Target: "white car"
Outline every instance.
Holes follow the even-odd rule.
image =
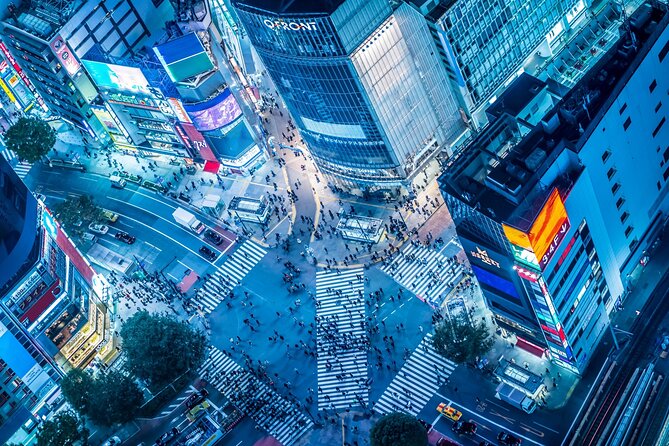
[[[109,231],[109,227],[107,226],[108,225],[91,223],[88,227],[90,231],[91,231],[95,233],[103,235],[107,233]]]
[[[114,436],[110,438],[104,443],[103,442],[103,446],[117,446],[121,444],[121,440],[118,436]]]

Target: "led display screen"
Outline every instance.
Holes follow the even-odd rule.
[[[150,95],[149,84],[142,72],[139,68],[116,65],[84,60],[82,62],[94,83],[101,89],[121,91]]]
[[[197,104],[184,104],[185,109],[191,118],[192,122],[199,131],[209,131],[219,129],[228,125],[241,116],[242,112],[239,105],[229,89],[227,89],[214,99]]]

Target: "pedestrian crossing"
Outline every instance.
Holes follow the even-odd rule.
[[[398,283],[413,293],[419,298],[436,306],[440,306],[448,292],[462,280],[466,275],[464,268],[459,262],[450,259],[433,249],[428,248],[417,242],[413,242],[405,246],[391,261],[386,261],[381,270],[392,277]]]
[[[250,416],[254,421],[284,446],[290,446],[311,429],[314,423],[292,403],[276,392],[269,386],[244,369],[223,352],[212,346],[208,358],[200,369],[199,374],[232,402],[240,412]]]
[[[200,307],[205,314],[209,314],[219,305],[232,289],[238,285],[255,265],[263,258],[267,251],[257,243],[251,240],[246,240],[240,244],[238,248],[229,257],[210,277],[205,283],[203,287],[199,289],[193,299],[195,305]]]
[[[22,180],[27,176],[32,167],[32,164],[25,162],[19,160],[15,152],[9,149],[5,148],[0,152],[2,154],[3,158],[5,158],[12,167],[13,169]]]
[[[431,341],[432,337],[431,332],[422,341],[403,366],[375,405],[374,410],[381,414],[385,414],[398,411],[405,412],[415,416],[420,412],[436,392],[441,384],[444,384],[457,365],[440,355],[435,351]]]
[[[318,359],[317,363],[318,379],[318,410],[347,408],[368,405],[369,389],[367,363],[369,344],[365,311],[364,286],[364,268],[357,268],[343,271],[318,271],[316,278],[317,332]]]

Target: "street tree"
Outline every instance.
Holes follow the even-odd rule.
[[[91,396],[95,383],[93,377],[85,371],[80,369],[71,369],[61,381],[61,390],[68,403],[81,415],[85,415],[89,413]]]
[[[471,322],[463,317],[455,317],[453,318],[447,318],[435,327],[435,333],[432,339],[435,350],[445,357],[453,361],[458,364],[467,363],[473,363],[488,353],[493,346],[494,340],[483,320],[477,323]]]
[[[40,119],[32,117],[22,117],[8,129],[4,136],[5,141],[7,148],[13,150],[21,160],[31,163],[37,161],[47,154],[54,146],[56,142],[56,132],[48,123]]]
[[[63,201],[54,206],[53,210],[56,217],[59,222],[64,225],[66,229],[75,234],[80,234],[87,225],[86,222],[98,223],[102,221],[102,210],[95,202],[93,197],[89,195],[81,195],[77,197],[68,197]]]
[[[371,446],[425,446],[429,443],[426,429],[415,417],[407,414],[397,412],[383,416],[372,428],[370,432],[370,440]]]
[[[97,376],[90,397],[90,405],[87,415],[93,423],[108,427],[116,423],[125,423],[131,421],[136,415],[139,408],[143,402],[143,394],[136,382],[130,377],[117,371],[112,370]]]
[[[144,310],[136,313],[123,324],[121,331],[126,360],[125,368],[134,376],[146,381],[153,390],[158,390],[183,375],[195,373],[197,369],[204,361],[207,342],[205,334],[201,331],[194,329],[187,324],[170,316],[149,313]]]
[[[88,433],[86,428],[81,425],[80,421],[74,412],[70,411],[65,411],[57,413],[53,418],[42,423],[37,434],[37,446],[72,446],[82,444],[87,444]]]

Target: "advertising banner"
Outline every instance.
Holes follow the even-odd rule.
[[[200,131],[209,131],[219,129],[228,125],[241,116],[242,112],[239,105],[228,88],[219,95],[211,100],[196,104],[184,104],[184,108],[188,113],[191,118],[194,125]]]
[[[80,69],[80,64],[76,57],[64,39],[60,35],[56,35],[50,44],[50,46],[55,55],[70,77],[76,74]]]
[[[123,91],[151,96],[149,83],[142,72],[139,68],[124,66],[84,60],[83,65],[93,81],[100,89],[107,90]]]

